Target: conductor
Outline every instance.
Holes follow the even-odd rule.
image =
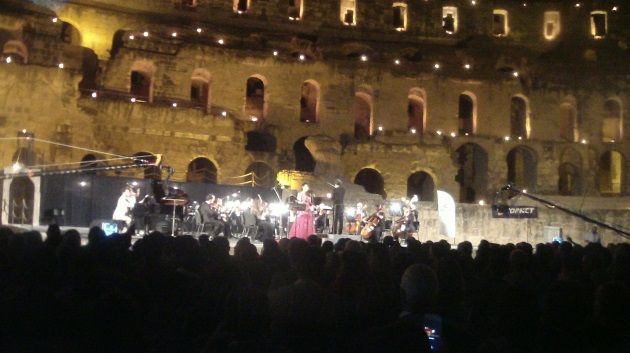
[[[333,188],[332,196],[333,202],[333,234],[342,234],[343,230],[344,214],[344,202],[345,190],[342,185],[343,183],[340,179],[336,179]]]

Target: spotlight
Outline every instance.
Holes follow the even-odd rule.
[[[458,135],[454,132],[451,132],[450,135],[450,136],[454,138]]]
[[[400,65],[400,60],[399,59],[395,59],[394,62],[395,65]]]
[[[88,183],[85,181],[80,181],[79,184],[80,187],[86,187]]]
[[[173,102],[172,105],[173,108],[177,108],[178,104],[175,102]]]
[[[258,117],[254,116],[251,116],[250,118],[252,122],[256,122],[258,121]]]
[[[224,45],[225,41],[224,43],[224,39],[220,39],[216,42],[219,43],[217,44]]]
[[[416,128],[411,128],[410,131],[412,134],[416,134],[417,130],[416,132]]]
[[[378,128],[378,131],[382,132],[383,130],[383,126],[378,126],[377,130]]]
[[[59,63],[58,65],[59,69],[64,69],[65,66],[64,63]]]
[[[527,189],[523,189],[522,192],[522,193],[527,194],[528,190],[527,192]]]
[[[472,6],[476,5],[476,0],[472,0],[471,3],[471,5],[474,5]]]
[[[504,139],[506,141],[510,141],[511,137],[510,139],[510,136],[505,136]]]
[[[129,40],[134,40],[135,38],[135,36],[133,35],[129,35],[128,39],[129,37]]]
[[[436,133],[439,137],[440,136],[444,133],[440,130],[437,130]]]
[[[464,67],[466,70],[470,69],[471,67],[471,65],[469,64],[465,64]]]
[[[196,32],[200,34],[201,32],[202,34],[202,27],[201,29],[200,27],[196,29]]]
[[[52,20],[53,23],[57,23],[58,22],[58,18],[57,17],[53,17]]]
[[[365,55],[361,55],[360,60],[364,62],[366,62],[368,59],[369,58]]]
[[[527,7],[527,3],[524,2],[522,5],[524,6],[522,7]]]
[[[326,196],[329,200],[330,199],[332,198],[332,193],[327,193]]]
[[[613,12],[615,12],[619,9],[618,8],[617,6],[613,6],[612,9]]]
[[[138,184],[138,182],[137,181],[133,181],[131,184],[133,185],[131,186],[137,186]]]
[[[8,57],[6,57],[5,61],[8,65],[9,64],[12,62],[12,59],[9,55]]]
[[[278,54],[279,54],[277,50],[274,50],[273,52],[273,56],[278,56]]]
[[[98,94],[97,96],[97,92],[92,92],[91,97],[93,98],[97,98]]]
[[[522,140],[522,136],[518,136],[518,140]]]
[[[519,77],[519,75],[518,71],[515,71],[511,74],[515,77]]]
[[[177,35],[177,32],[174,32],[170,35],[173,37],[177,37],[178,33]]]
[[[581,6],[581,3],[575,3],[575,7],[578,8],[582,7]]]
[[[144,31],[143,34],[144,37],[148,37],[149,36],[149,32],[148,31]]]
[[[136,98],[133,97],[130,99],[131,103],[135,103],[136,102]]]
[[[227,116],[227,112],[226,111],[222,111],[221,114],[224,118],[225,117]]]
[[[485,200],[480,200],[479,199],[478,204],[482,206],[485,205]]]
[[[300,61],[304,61],[305,60],[305,56],[304,54],[300,54],[298,58],[299,58]]]
[[[586,139],[582,139],[581,142],[583,144],[587,144],[588,143]]]
[[[465,136],[469,136],[469,133],[465,133]]]
[[[440,70],[440,64],[439,63],[435,63],[434,65],[434,69],[438,70],[439,68]]]

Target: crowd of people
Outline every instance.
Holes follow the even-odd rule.
[[[106,235],[99,227],[91,228],[84,246],[76,229],[63,232],[52,224],[44,237],[38,232],[15,233],[8,228],[0,228],[0,352],[398,352],[622,352],[630,352],[630,243],[580,246],[566,242],[531,245],[526,243],[500,245],[482,241],[475,250],[470,242],[461,242],[455,249],[445,241],[419,243],[411,237],[404,248],[391,236],[378,243],[364,243],[343,238],[334,243],[313,235],[305,239],[265,239],[261,252],[246,238],[240,239],[232,250],[226,236],[173,237],[153,232],[133,242],[129,234]]]

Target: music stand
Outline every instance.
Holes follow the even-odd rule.
[[[175,236],[175,223],[176,207],[179,206],[185,206],[190,201],[187,199],[167,198],[163,198],[162,200],[164,205],[169,205],[173,206],[172,219],[172,229],[171,236]]]

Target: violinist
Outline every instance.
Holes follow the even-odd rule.
[[[219,205],[217,202],[216,196],[212,194],[208,194],[206,198],[205,202],[203,202],[199,209],[204,230],[207,230],[208,234],[212,236],[216,236],[220,234],[223,230],[223,223],[220,219],[220,214]]]
[[[258,234],[254,235],[256,240],[264,241],[268,239],[274,239],[274,227],[270,221],[269,216],[269,204],[261,199],[260,197],[252,202],[252,212],[256,217],[257,224],[258,228]]]

